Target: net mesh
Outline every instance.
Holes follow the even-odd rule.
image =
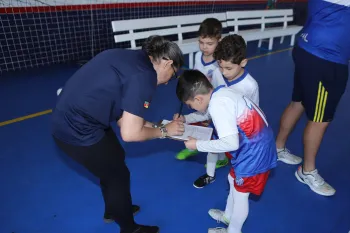
[[[113,38],[111,21],[118,20],[196,14],[219,12],[236,9],[239,4],[231,4],[235,1],[210,1],[196,0],[192,1],[182,0],[170,0],[166,1],[146,0],[133,1],[127,0],[73,0],[0,0],[0,72],[21,69],[71,61],[87,60],[102,50],[124,45],[116,45]],[[262,7],[266,6],[265,2]]]

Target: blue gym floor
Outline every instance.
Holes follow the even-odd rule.
[[[0,233],[115,233],[119,231],[116,224],[106,224],[102,221],[104,206],[97,180],[81,167],[73,162],[57,149],[50,135],[50,113],[37,117],[5,125],[0,128],[0,181],[1,185],[0,198]],[[251,196],[249,216],[243,228],[243,233],[346,233],[350,231],[350,141],[347,135],[350,130],[350,111],[348,105],[350,94],[348,88],[339,106],[335,121],[330,125],[322,144],[317,161],[317,167],[322,175],[337,191],[334,197],[324,197],[316,194],[296,179],[294,173],[297,167],[279,163],[268,182],[264,194],[259,198]],[[176,161],[174,155],[184,147],[182,142],[168,140],[155,140],[142,143],[123,143],[127,152],[127,163],[131,173],[133,203],[141,205],[141,211],[135,218],[139,224],[152,224],[160,226],[161,233],[206,233],[209,227],[223,226],[210,218],[207,211],[211,208],[224,209],[228,191],[227,179],[228,167],[217,170],[217,181],[203,189],[195,189],[192,184],[194,180],[205,172],[206,154],[200,154],[187,161]],[[56,91],[74,72],[78,67],[74,65],[58,65],[47,68],[28,70],[2,75],[0,89],[1,122],[53,108],[56,98]],[[280,116],[291,98],[293,74],[293,64],[288,44],[279,45],[276,39],[274,53],[270,54],[264,49],[257,49],[256,43],[249,43],[248,57],[262,55],[249,61],[248,70],[260,85],[260,98],[261,106],[274,130],[277,134]],[[175,82],[158,88],[146,120],[158,121],[164,118],[170,119],[179,106],[175,93]],[[288,142],[288,148],[298,155],[302,155],[302,134],[306,119],[302,118]]]

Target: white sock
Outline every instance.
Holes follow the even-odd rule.
[[[228,233],[241,233],[241,230],[244,223],[248,216],[249,208],[249,202],[248,197],[249,199],[249,193],[246,193],[238,192],[233,185],[231,188],[233,188],[233,197],[234,201],[231,218],[230,219],[230,223],[228,227]]]
[[[214,153],[208,153],[207,156],[207,169],[206,167],[207,175],[208,175],[212,177],[214,177],[215,176],[216,164],[218,160],[218,154]]]
[[[234,180],[230,174],[228,174],[228,179],[230,186],[230,191],[227,200],[224,216],[227,220],[230,220],[233,210],[234,199],[233,198],[233,184]]]
[[[218,160],[224,160],[226,157],[225,153],[219,153],[218,156]]]

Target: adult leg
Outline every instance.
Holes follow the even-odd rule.
[[[103,186],[102,190],[105,202],[105,211],[110,214],[120,227],[122,233],[131,233],[137,230],[141,227],[135,223],[133,217],[132,204],[130,192],[130,173],[124,161],[125,157],[123,149],[116,137],[112,129],[109,129],[103,139],[94,145],[86,147],[79,147],[66,144],[56,139],[55,140],[58,145],[65,153],[84,166],[92,173],[96,176],[100,178],[100,182]],[[148,229],[139,232],[158,232],[158,228],[148,228]]]
[[[282,149],[285,148],[286,142],[289,136],[293,130],[296,124],[299,120],[304,111],[304,107],[302,106],[301,102],[296,102],[292,101],[283,112],[280,122],[280,126],[278,134],[276,140],[276,145],[278,149]]]
[[[292,97],[292,101],[283,112],[280,122],[280,126],[278,134],[276,140],[276,144],[278,155],[278,160],[284,162],[288,164],[298,164],[302,162],[301,158],[292,154],[286,147],[286,142],[289,136],[293,130],[296,124],[299,120],[304,111],[304,108],[301,101],[303,100],[303,88],[301,80],[303,74],[302,70],[303,66],[303,61],[300,60],[300,55],[297,48],[293,48],[293,56],[295,65],[294,76],[294,83]]]
[[[302,166],[299,166],[298,170],[295,173],[296,178],[301,182],[308,185],[310,189],[319,194],[326,196],[330,196],[335,194],[335,189],[328,184],[319,174],[316,168],[316,157],[322,140],[325,132],[329,124],[328,122],[314,122],[309,120],[306,127],[304,131],[303,144],[304,142],[304,162]]]
[[[149,227],[134,224],[133,215],[138,208],[138,206],[133,206],[130,190],[130,173],[125,163],[125,153],[115,134],[111,128],[106,133],[108,141],[105,145],[101,145],[100,151],[107,155],[111,155],[105,160],[109,164],[114,164],[116,166],[111,166],[107,169],[107,176],[101,177],[101,182],[104,187],[102,190],[105,201],[105,212],[111,214],[111,218],[115,220],[119,225],[121,229],[121,233],[135,232],[146,233],[151,232],[153,233],[158,232],[158,227]],[[115,154],[123,155],[116,158]],[[112,152],[115,152],[114,156]],[[132,222],[134,226],[131,226]]]
[[[107,208],[106,203],[107,192],[107,188],[106,184],[103,183],[103,181],[100,181],[100,185],[101,189],[105,204],[104,222],[107,223],[113,223],[114,221],[113,217],[111,213],[106,212]],[[134,217],[140,210],[140,206],[136,205],[132,205],[132,209]]]
[[[305,128],[303,137],[304,151],[304,157],[303,170],[306,172],[310,172],[316,169],[316,165],[315,164],[317,153],[321,144],[324,135],[327,128],[329,124],[328,122],[321,123],[310,121],[309,120]]]
[[[325,132],[329,124],[333,119],[338,104],[345,90],[348,77],[348,67],[346,66],[330,62],[309,54],[307,56],[310,63],[309,69],[314,73],[310,75],[308,80],[304,80],[304,85],[309,90],[303,94],[305,94],[304,103],[306,114],[309,120],[305,129],[303,138],[304,146],[304,156],[305,160],[303,166],[299,167],[295,174],[298,180],[306,184],[315,192],[321,195],[330,196],[335,194],[335,189],[328,184],[318,173],[315,162],[316,162],[316,157]]]
[[[107,223],[111,223],[115,222],[114,218],[111,213],[108,212],[108,208],[107,203],[108,205],[108,198],[107,200],[108,195],[108,191],[107,193],[108,188],[107,184],[104,183],[103,180],[100,180],[100,186],[102,193],[105,205],[104,222]],[[134,214],[135,216],[135,211]]]

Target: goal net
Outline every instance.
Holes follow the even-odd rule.
[[[182,0],[71,0],[0,0],[0,72],[15,70],[73,61],[87,60],[103,50],[116,47],[113,37],[111,21],[117,20],[196,14],[202,14],[232,10],[240,8],[236,1],[196,0],[190,1]],[[262,7],[266,7],[266,1],[261,1]]]

